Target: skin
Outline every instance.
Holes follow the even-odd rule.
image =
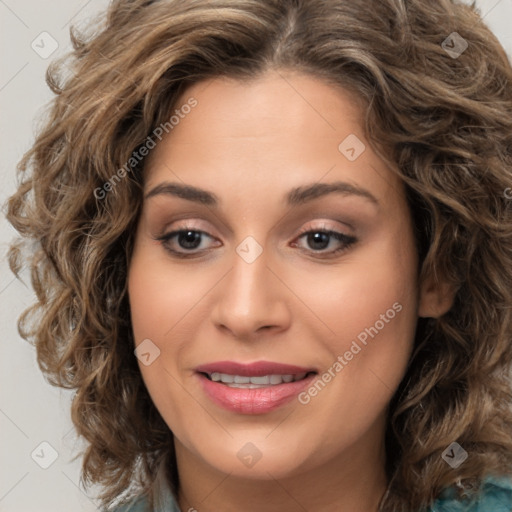
[[[246,83],[221,77],[193,85],[183,94],[178,106],[194,96],[199,103],[151,152],[145,171],[145,194],[163,182],[187,184],[210,191],[220,199],[219,206],[204,205],[169,194],[159,194],[144,200],[129,271],[129,295],[136,346],[149,337],[161,353],[149,367],[138,362],[145,384],[159,412],[173,432],[181,484],[179,504],[183,511],[193,507],[200,512],[260,511],[375,512],[386,488],[384,438],[388,405],[406,370],[418,316],[438,317],[450,308],[452,300],[444,283],[418,282],[418,258],[414,244],[412,223],[401,181],[372,150],[362,133],[362,104],[346,91],[308,76],[288,71],[271,71]],[[318,368],[325,373],[350,347],[357,335],[374,324],[397,302],[403,307],[351,361],[305,406],[296,400],[263,415],[246,415],[221,409],[203,393],[194,369],[204,363],[226,360],[248,363],[264,360]],[[282,198],[293,187],[342,181],[368,190],[379,204],[357,195],[332,193],[290,208]],[[183,226],[207,233],[196,250],[179,245],[177,237],[165,244],[155,239]],[[355,237],[358,241],[334,254],[344,244],[331,237],[323,250],[299,231],[315,231],[329,229]],[[355,134],[367,148],[355,161],[349,161],[337,148],[349,134]],[[247,236],[253,237],[264,250],[254,262],[248,264],[235,250]],[[261,452],[261,458],[252,468],[242,464],[236,453],[249,441]],[[186,259],[173,256],[167,248],[195,255]]]

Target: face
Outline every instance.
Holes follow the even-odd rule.
[[[423,298],[417,279],[417,257],[410,214],[400,180],[373,151],[362,130],[363,106],[348,92],[306,75],[268,73],[247,83],[220,77],[191,86],[178,102],[181,118],[151,152],[145,169],[144,202],[129,270],[129,292],[134,338],[141,357],[138,366],[156,407],[174,434],[178,460],[192,459],[222,472],[252,478],[285,477],[347,457],[379,452],[386,423],[386,408],[405,371]]]

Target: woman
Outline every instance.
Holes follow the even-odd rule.
[[[89,442],[83,461],[83,481],[103,485],[102,505],[126,510],[269,511],[509,511],[512,506],[511,318],[512,250],[511,203],[504,192],[511,183],[512,72],[503,49],[471,8],[449,2],[269,0],[160,2],[113,1],[103,29],[87,39],[75,35],[72,74],[59,82],[57,66],[49,72],[49,83],[57,95],[46,127],[20,165],[20,173],[32,169],[9,202],[8,218],[25,238],[38,240],[40,251],[23,255],[15,244],[10,254],[13,271],[25,256],[32,263],[39,302],[20,319],[26,337],[35,339],[40,365],[55,384],[76,389],[72,412],[76,429]]]

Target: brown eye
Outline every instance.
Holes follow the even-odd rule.
[[[200,247],[204,240],[208,238],[213,239],[213,238],[205,232],[195,229],[185,227],[185,228],[174,230],[157,238],[168,252],[179,257],[193,257],[208,250],[208,247]]]
[[[181,231],[177,233],[177,242],[180,247],[186,249],[196,249],[200,245],[202,234],[201,232],[193,231]]]
[[[331,230],[315,229],[312,230],[304,231],[299,235],[298,239],[305,239],[307,247],[306,250],[310,250],[321,254],[332,255],[346,250],[358,240],[355,237]],[[326,252],[325,250],[334,239],[334,246],[338,245],[338,247]]]

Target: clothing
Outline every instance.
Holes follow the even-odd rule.
[[[428,512],[512,512],[512,475],[511,477],[493,478],[488,478],[484,481],[483,488],[478,500],[470,508],[467,500],[460,501],[456,497],[456,492],[454,488],[445,489],[429,508]],[[193,508],[188,510],[180,511],[178,506],[169,489],[163,487],[160,496],[160,502],[154,512],[195,512]],[[140,498],[129,504],[116,510],[116,512],[153,512],[148,509],[146,499]]]
[[[499,478],[488,478],[484,481],[483,488],[476,503],[469,507],[469,500],[461,501],[456,498],[456,492],[455,488],[451,488],[445,489],[432,505],[429,512],[512,512],[512,476]]]

